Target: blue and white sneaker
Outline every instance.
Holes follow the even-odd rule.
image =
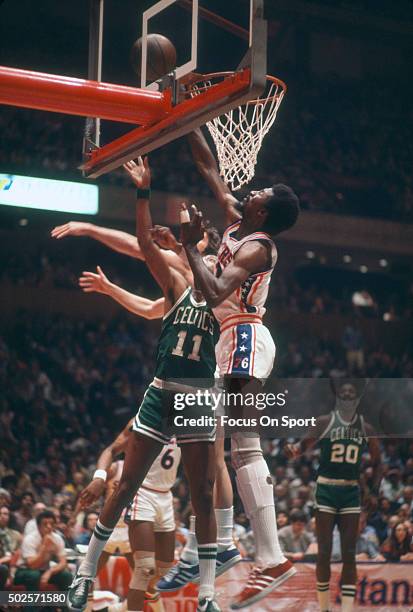
[[[197,611],[195,612],[221,612],[221,608],[219,606],[216,601],[208,598],[205,598],[198,601]]]
[[[221,575],[242,560],[241,556],[238,549],[234,546],[227,549],[223,551],[217,553],[216,564],[216,577]]]
[[[169,570],[158,582],[156,586],[157,590],[161,592],[171,592],[179,590],[189,583],[199,582],[199,565],[190,565],[181,559],[178,563]]]

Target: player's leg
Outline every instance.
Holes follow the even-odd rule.
[[[332,540],[334,527],[336,520],[336,514],[334,508],[329,512],[316,510],[316,531],[318,546],[317,562],[316,566],[317,594],[321,612],[328,612],[330,609],[330,563],[332,547]]]
[[[156,573],[154,524],[153,522],[132,520],[129,524],[129,538],[134,560],[134,567],[127,598],[129,612],[142,611],[144,607],[145,594],[148,588],[150,581],[154,578]]]
[[[216,477],[214,491],[214,503],[217,528],[217,558],[216,575],[219,576],[241,560],[241,556],[234,543],[233,536],[234,517],[233,502],[233,493],[232,484],[225,459],[225,442],[224,431],[219,429],[215,445]]]
[[[182,444],[181,448],[183,464],[189,485],[191,501],[196,517],[196,535],[198,543],[199,570],[200,574],[199,601],[203,602],[208,600],[213,601],[214,595],[214,589],[217,547],[216,542],[216,523],[213,502],[213,491],[215,476],[215,453],[214,444],[210,442],[197,442],[193,443]]]
[[[117,487],[105,503],[89,544],[86,556],[82,562],[69,590],[68,607],[74,611],[78,610],[82,611],[86,607],[88,590],[96,574],[98,560],[123,510],[132,499],[137,489],[142,483],[149,469],[162,447],[161,443],[154,439],[136,432],[129,437],[121,479]]]
[[[356,557],[356,545],[358,534],[360,513],[340,513],[337,518],[337,522],[340,534],[342,557],[341,591],[342,609],[343,612],[349,612],[353,610],[356,593],[357,578]]]
[[[256,546],[256,562],[257,568],[246,586],[232,605],[232,609],[238,609],[248,606],[264,597],[297,572],[291,562],[284,557],[279,544],[276,521],[273,482],[267,465],[263,456],[258,433],[251,431],[242,431],[231,435],[231,456],[232,464],[236,472],[236,480],[239,493],[254,534]],[[256,394],[262,392],[262,384],[260,380],[248,378],[228,378],[227,383],[227,390],[238,398],[247,394]],[[242,417],[248,417],[244,409],[244,403],[239,399],[235,405],[231,407],[231,416]]]

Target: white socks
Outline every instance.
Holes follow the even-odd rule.
[[[355,598],[356,594],[356,585],[341,585],[341,601],[342,603],[341,608],[342,612],[352,612],[354,605]]]
[[[272,478],[265,460],[261,457],[258,461],[244,465],[236,470],[236,478],[239,493],[254,534],[256,546],[256,562],[259,567],[263,568],[275,566],[286,561],[279,544],[274,503],[274,492]]]
[[[215,509],[215,514],[217,526],[217,538],[218,552],[221,552],[229,548],[234,546],[233,537],[233,528],[234,520],[233,516],[234,514],[232,505],[230,508],[220,509]]]
[[[317,595],[320,608],[320,612],[328,612],[330,609],[330,596],[329,581],[325,582],[317,582]]]
[[[98,520],[88,546],[86,556],[80,565],[78,572],[79,575],[86,576],[95,577],[99,558],[103,550],[113,531],[113,528],[107,528]]]
[[[198,545],[199,566],[200,572],[200,584],[198,597],[199,601],[206,597],[213,599],[215,591],[214,588],[216,565],[216,561],[217,547],[216,543],[211,543],[207,544]]]
[[[215,509],[215,514],[217,526],[217,538],[218,552],[221,552],[229,548],[234,545],[233,538],[233,507],[222,509]],[[198,545],[195,530],[195,525],[196,517],[191,515],[190,520],[189,535],[181,556],[181,560],[191,565],[194,565],[198,563]]]

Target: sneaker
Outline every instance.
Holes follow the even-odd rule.
[[[157,590],[161,592],[172,592],[180,589],[190,582],[199,582],[199,564],[193,565],[188,564],[181,559],[177,564],[170,569],[158,582],[156,586]]]
[[[73,612],[82,612],[87,607],[89,590],[94,581],[94,578],[87,576],[83,576],[76,574],[67,592],[67,609]]]
[[[233,566],[242,560],[239,550],[235,547],[232,547],[217,553],[216,564],[216,577],[221,575]]]
[[[196,612],[221,612],[221,608],[219,606],[216,601],[208,598],[205,598],[198,601],[198,604]]]
[[[286,580],[294,575],[297,571],[289,560],[274,567],[264,569],[254,568],[251,572],[248,582],[237,598],[235,602],[230,606],[234,611],[248,606],[259,601],[273,591]]]

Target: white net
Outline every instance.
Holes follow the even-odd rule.
[[[228,112],[208,122],[207,126],[215,144],[219,163],[220,174],[232,191],[238,190],[245,184],[249,183],[254,176],[258,154],[265,136],[273,124],[286,89],[285,83],[273,77],[267,77],[267,85],[266,90],[259,99],[251,101]],[[192,95],[196,95],[215,82],[207,79],[192,86]]]

